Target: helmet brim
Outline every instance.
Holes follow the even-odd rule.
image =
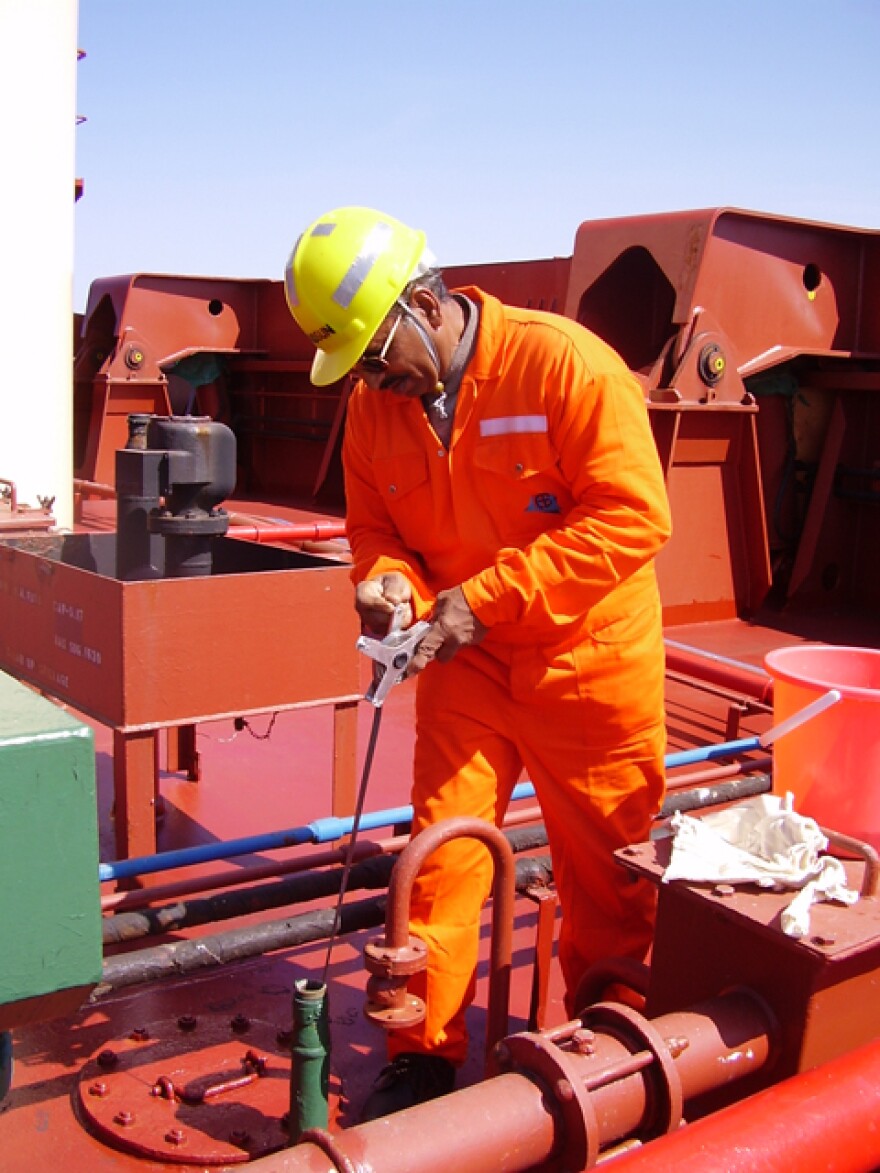
[[[310,373],[310,380],[314,386],[327,386],[344,378],[358,362],[370,340],[369,336],[362,341],[360,337],[353,342],[332,352],[316,349]]]

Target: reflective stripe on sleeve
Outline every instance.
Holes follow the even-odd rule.
[[[513,416],[489,418],[480,421],[480,434],[485,437],[511,434],[534,433],[548,433],[548,423],[546,415],[523,415],[521,416]]]

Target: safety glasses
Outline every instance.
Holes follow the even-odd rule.
[[[401,312],[396,318],[389,331],[379,351],[373,354],[364,353],[354,367],[352,371],[372,375],[382,375],[388,368],[389,364],[387,355],[399,326],[405,315]]]

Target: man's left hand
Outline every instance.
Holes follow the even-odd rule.
[[[460,586],[439,593],[431,618],[431,628],[420,644],[408,670],[408,675],[414,675],[421,671],[434,659],[443,662],[449,661],[461,648],[481,642],[488,629],[474,614],[467,602]]]

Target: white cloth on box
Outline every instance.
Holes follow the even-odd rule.
[[[796,938],[809,932],[809,907],[817,901],[834,900],[849,905],[858,901],[858,893],[848,889],[843,864],[833,857],[820,855],[829,844],[814,820],[796,813],[792,808],[792,796],[761,795],[736,806],[697,819],[679,812],[670,820],[674,836],[672,855],[662,881],[679,880],[735,884],[752,883],[777,890],[802,889],[781,916],[783,931]]]

